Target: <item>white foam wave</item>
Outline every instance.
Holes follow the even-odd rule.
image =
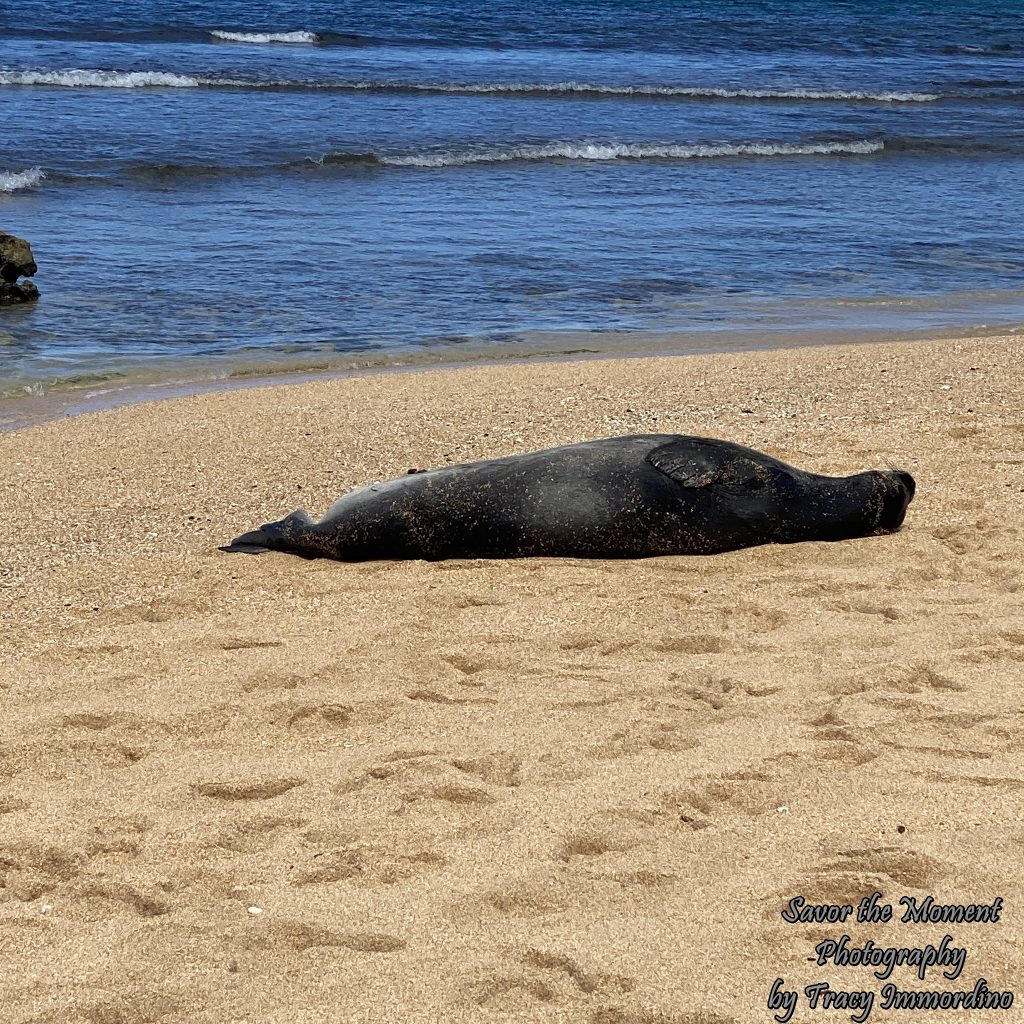
[[[796,88],[788,90],[767,90],[749,89],[727,90],[707,90],[706,95],[727,98],[741,98],[795,100],[841,101],[856,101],[898,103],[917,103],[934,102],[941,98],[940,94],[903,91],[874,92],[855,90],[817,90]],[[698,96],[705,94],[695,89],[693,95]]]
[[[738,89],[645,85],[603,85],[574,82],[546,83],[445,83],[386,81],[303,81],[283,79],[241,79],[191,76],[165,72],[129,72],[89,69],[68,69],[41,71],[0,71],[0,85],[126,88],[162,87],[167,88],[193,87],[273,89],[304,88],[349,91],[387,91],[440,94],[612,96],[650,98],[670,98],[848,102],[921,103],[942,99],[938,94],[905,91],[873,92],[852,90],[774,89]],[[312,33],[211,33],[237,41],[315,42],[318,38]]]
[[[413,83],[364,81],[351,83],[348,88],[370,90],[374,89],[494,95],[517,93],[610,96],[664,97],[724,99],[803,100],[842,102],[851,101],[905,103],[936,101],[941,98],[938,94],[904,91],[819,90],[802,88],[782,89],[769,89],[636,85],[601,85],[576,82],[544,83]]]
[[[197,87],[202,83],[196,78],[164,72],[126,72],[84,69],[69,69],[49,71],[0,71],[0,85],[12,86],[52,86],[73,88],[86,87],[111,88],[182,87]]]
[[[279,32],[275,33],[249,32],[236,32],[221,30],[211,30],[210,35],[215,38],[224,41],[261,44],[270,43],[299,44],[315,44],[320,41],[319,36],[312,32],[304,31]]]
[[[33,187],[39,184],[45,178],[45,174],[39,167],[18,172],[12,171],[0,171],[0,193],[12,193],[16,191]]]
[[[857,140],[799,144],[763,143],[664,145],[602,143],[563,143],[521,146],[508,149],[490,149],[457,153],[447,152],[396,157],[381,157],[381,163],[393,166],[418,167],[440,167],[517,161],[580,160],[602,161],[658,159],[674,160],[723,158],[753,156],[758,157],[819,155],[867,155],[881,151],[884,147],[882,140]]]

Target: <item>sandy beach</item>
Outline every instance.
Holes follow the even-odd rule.
[[[1022,989],[1024,802],[1024,619],[1021,615],[1024,341],[1007,337],[670,358],[571,361],[369,376],[198,396],[113,409],[0,435],[0,671],[5,711],[0,738],[0,1004],[8,1024],[312,1024],[322,1022],[570,1022],[582,1024],[742,1024],[772,1020],[766,1001],[776,977],[801,994],[796,1020],[848,1021],[853,1011],[809,1009],[804,985],[876,992],[871,1020],[968,1021],[970,1011],[887,1013],[870,968],[816,964],[815,944],[847,933],[853,945],[917,948],[949,936],[968,953],[958,979],[901,966],[888,981],[904,989],[970,991],[979,976],[995,991]],[[233,535],[302,506],[318,517],[348,487],[428,467],[630,432],[679,432],[738,440],[810,470],[839,474],[895,464],[915,474],[918,490],[901,533],[849,542],[765,547],[720,556],[615,562],[553,561],[346,564],[218,552]],[[779,914],[797,894],[812,903],[853,904],[877,890],[897,909],[892,923],[787,923]],[[946,904],[1005,904],[998,923],[900,924],[900,897]],[[1018,1005],[982,1019],[1024,1020]]]

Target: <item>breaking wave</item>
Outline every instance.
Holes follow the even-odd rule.
[[[125,177],[143,182],[195,180],[328,171],[354,172],[406,168],[434,169],[510,163],[581,163],[785,158],[903,156],[938,157],[953,156],[980,159],[1024,154],[1024,144],[1014,136],[999,137],[973,136],[925,137],[893,136],[870,139],[834,139],[830,140],[662,143],[599,141],[560,141],[484,146],[414,152],[334,151],[271,164],[165,163],[140,162],[83,174],[54,172],[46,176],[40,168],[18,172],[0,172],[0,191],[7,192],[33,187],[46,177],[56,182],[82,184],[111,184]]]
[[[324,88],[390,92],[423,92],[440,94],[511,95],[561,95],[579,97],[615,97],[805,101],[912,103],[932,102],[941,99],[940,94],[908,91],[819,90],[802,88],[780,89],[762,89],[644,85],[603,85],[573,82],[549,83],[413,83],[365,81],[348,83],[324,83]]]
[[[883,140],[857,140],[813,143],[745,143],[666,145],[607,143],[558,143],[542,145],[527,145],[509,148],[380,157],[379,162],[384,165],[408,167],[440,167],[520,161],[553,161],[678,160],[748,157],[839,155],[867,155],[884,150]]]
[[[507,163],[669,161],[821,157],[950,156],[980,159],[1024,154],[1024,143],[1014,136],[992,138],[984,136],[917,137],[891,136],[871,139],[809,140],[794,142],[697,142],[672,144],[583,141],[558,141],[528,144],[506,144],[404,153],[361,150],[333,151],[272,164],[211,164],[137,163],[106,174],[68,177],[69,181],[112,182],[122,175],[145,181],[196,180],[221,177],[246,177],[278,173],[357,172],[403,168],[438,168]],[[59,174],[50,176],[58,181],[66,180]]]
[[[12,171],[0,171],[0,193],[12,193],[19,190],[31,188],[37,185],[44,180],[45,174],[39,167],[18,172]]]
[[[124,89],[153,87],[192,88],[199,87],[203,82],[198,78],[165,72],[130,72],[78,69],[55,71],[0,71],[0,85],[13,86],[52,86],[72,88],[83,87],[120,88]]]
[[[609,85],[574,82],[544,83],[461,83],[358,80],[351,81],[227,78],[154,71],[127,71],[88,69],[64,69],[37,71],[0,71],[0,85],[118,88],[243,88],[277,90],[317,90],[347,92],[373,92],[448,95],[533,96],[588,98],[687,99],[796,102],[928,103],[944,98],[938,93],[907,91],[884,91],[697,87],[666,85]],[[271,40],[270,34],[256,39],[256,34],[235,33],[230,36],[247,36],[247,41]],[[316,37],[311,33],[295,33],[304,36]],[[273,41],[284,41],[285,33]]]
[[[197,181],[227,177],[246,177],[277,173],[296,173],[326,171],[371,171],[392,168],[440,168],[518,162],[532,163],[551,162],[678,161],[706,159],[836,156],[870,156],[892,148],[897,152],[913,151],[912,140],[888,140],[878,139],[792,143],[776,142],[659,144],[600,142],[559,142],[401,154],[366,151],[339,151],[272,164],[225,165],[211,164],[137,163],[111,173],[56,178],[81,183],[112,183],[122,176],[141,181]]]
[[[986,158],[1021,155],[1024,145],[1016,136],[993,138],[982,136],[923,137],[893,136],[870,139],[836,139],[832,140],[662,143],[633,143],[610,141],[559,141],[441,149],[412,152],[334,151],[271,164],[165,163],[140,162],[83,173],[54,172],[48,175],[39,168],[17,172],[0,172],[0,193],[33,187],[45,178],[64,184],[110,184],[126,178],[142,182],[198,182],[208,179],[302,173],[385,171],[389,168],[436,169],[511,163],[590,163],[788,158],[905,156]]]
[[[237,32],[221,30],[211,30],[209,34],[216,39],[224,41],[261,44],[268,43],[301,44],[315,44],[320,42],[320,38],[316,33],[305,31],[279,32],[275,33],[259,32]]]

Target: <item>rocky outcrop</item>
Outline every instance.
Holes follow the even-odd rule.
[[[30,277],[36,273],[38,269],[28,242],[18,237],[0,232],[0,306],[36,301],[39,297],[39,291],[35,284],[29,280],[18,283],[19,277]]]

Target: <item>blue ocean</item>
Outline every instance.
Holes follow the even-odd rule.
[[[911,332],[1024,322],[1024,3],[839,2],[835,0],[577,0],[444,0],[249,2],[242,0],[25,0],[0,6],[0,230],[27,237],[37,254],[40,303],[0,310],[0,396],[149,374],[214,376],[374,360],[597,348],[602,338],[644,349],[667,337],[680,350],[853,331]]]

